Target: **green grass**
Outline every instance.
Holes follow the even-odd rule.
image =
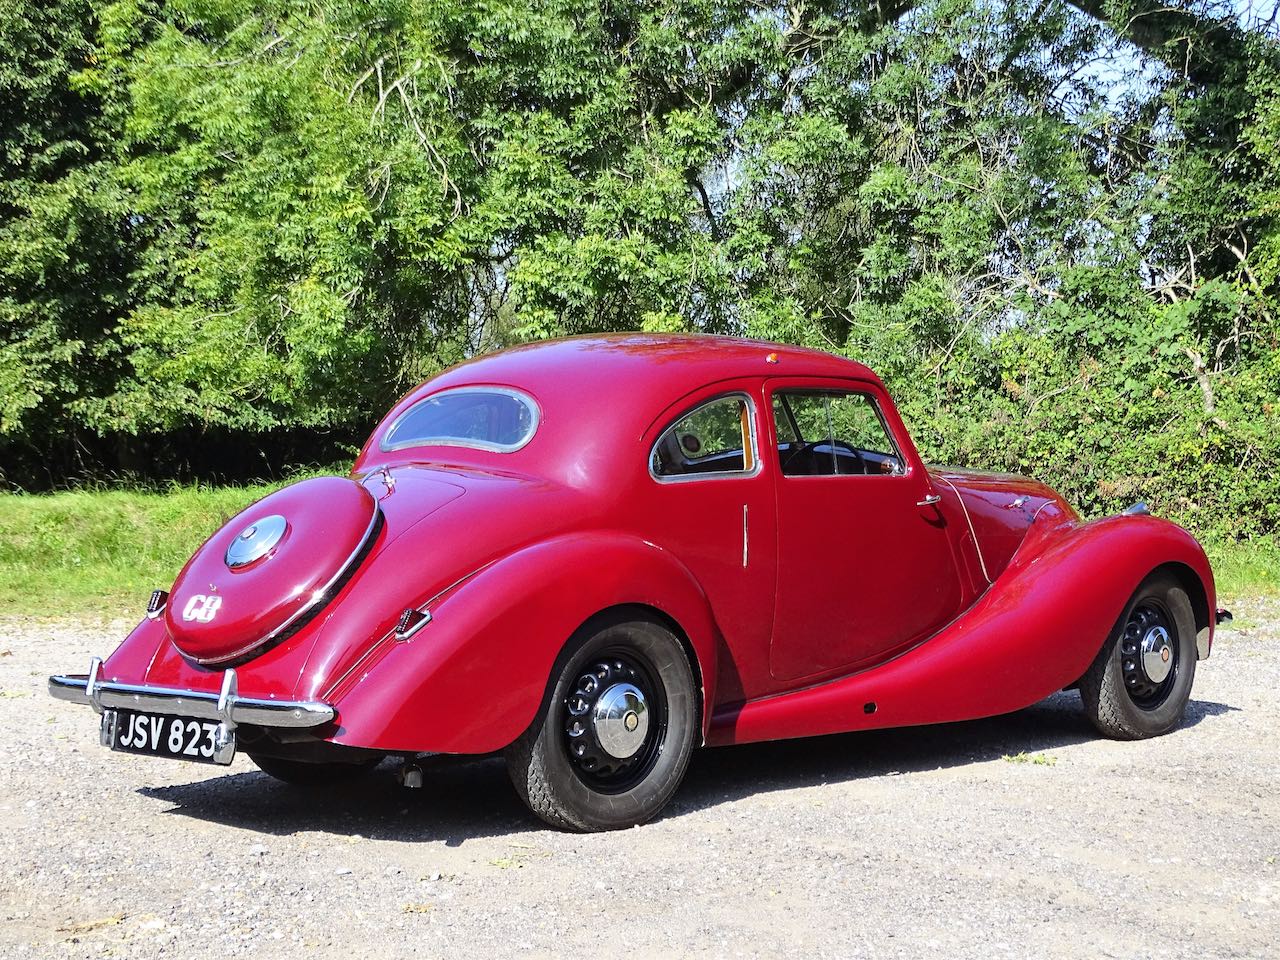
[[[239,487],[176,487],[167,492],[81,491],[44,495],[0,494],[0,614],[102,616],[141,613],[151,589],[168,587],[197,546],[242,508],[283,484]]]
[[[1214,573],[1218,597],[1233,600],[1241,597],[1274,596],[1280,595],[1280,540],[1273,538],[1260,538],[1249,542],[1207,543],[1206,548]]]
[[[1024,751],[1013,755],[1003,755],[1002,759],[1006,762],[1017,764],[1030,764],[1040,766],[1055,766],[1057,762],[1057,758],[1053,756],[1041,753],[1029,754]]]
[[[245,506],[284,484],[238,487],[176,487],[164,492],[114,490],[66,492],[46,495],[0,494],[0,614],[62,616],[109,616],[140,613],[151,589],[168,587],[193,550],[229,518]],[[1231,602],[1241,597],[1280,595],[1280,539],[1266,538],[1246,543],[1208,543],[1208,551],[1215,571],[1219,596]]]

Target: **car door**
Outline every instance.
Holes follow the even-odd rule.
[[[772,475],[762,462],[765,415],[760,379],[722,381],[690,394],[663,413],[645,435],[650,483],[644,485],[643,536],[670,552],[685,566],[704,592],[725,644],[718,662],[717,697],[720,701],[748,699],[772,690],[768,660],[776,568],[775,509]]]
[[[938,630],[957,614],[963,595],[947,528],[927,474],[878,384],[832,380],[772,380],[766,386],[766,404],[771,414],[772,437],[767,455],[773,458],[778,538],[778,576],[769,666],[775,679],[791,681],[851,671],[881,662]]]

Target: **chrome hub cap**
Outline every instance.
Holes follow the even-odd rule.
[[[648,730],[648,708],[643,694],[638,687],[630,683],[617,683],[605,690],[596,702],[593,719],[597,739],[604,752],[617,759],[627,759],[634,755],[644,743]]]
[[[1179,655],[1174,621],[1163,605],[1149,599],[1133,609],[1126,623],[1120,645],[1120,661],[1126,692],[1135,706],[1145,710],[1154,709],[1165,701],[1173,687],[1177,676]]]
[[[281,515],[272,515],[261,519],[247,527],[237,535],[225,553],[225,562],[229,568],[234,569],[248,565],[264,556],[277,545],[287,530],[287,520]]]
[[[1167,677],[1172,668],[1172,651],[1168,631],[1162,626],[1157,625],[1149,629],[1144,636],[1141,644],[1142,654],[1142,668],[1151,683],[1159,684]]]
[[[645,777],[660,754],[666,723],[666,703],[654,672],[642,658],[628,650],[605,654],[582,671],[564,702],[563,736],[569,760],[577,776],[594,790],[605,793],[625,792]]]

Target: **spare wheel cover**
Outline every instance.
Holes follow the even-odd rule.
[[[185,656],[201,664],[221,664],[239,660],[286,638],[327,603],[333,590],[365,555],[379,527],[379,508],[373,495],[359,483],[341,476],[306,479],[269,495],[235,516],[197,550],[173,584],[164,620],[174,644]]]

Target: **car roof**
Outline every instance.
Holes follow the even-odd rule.
[[[660,401],[676,398],[707,384],[734,378],[756,376],[803,376],[849,378],[879,382],[865,365],[818,350],[760,340],[704,334],[662,334],[630,333],[580,336],[521,345],[461,363],[429,381],[430,391],[466,384],[489,383],[518,386],[540,394],[552,393],[570,378],[579,389],[588,382],[597,382],[614,390],[625,389],[634,399]]]
[[[633,442],[671,406],[696,390],[724,381],[756,377],[813,377],[880,382],[865,365],[817,350],[759,340],[702,334],[661,334],[631,333],[578,336],[517,346],[459,363],[411,390],[395,404],[371,434],[352,469],[361,470],[383,463],[416,459],[431,449],[438,458],[442,447],[424,444],[391,451],[379,450],[381,439],[401,414],[424,397],[451,388],[486,385],[513,388],[531,395],[540,407],[541,423],[531,443],[516,454],[496,453],[460,446],[448,447],[449,459],[509,467],[549,476],[570,466],[590,448]]]

